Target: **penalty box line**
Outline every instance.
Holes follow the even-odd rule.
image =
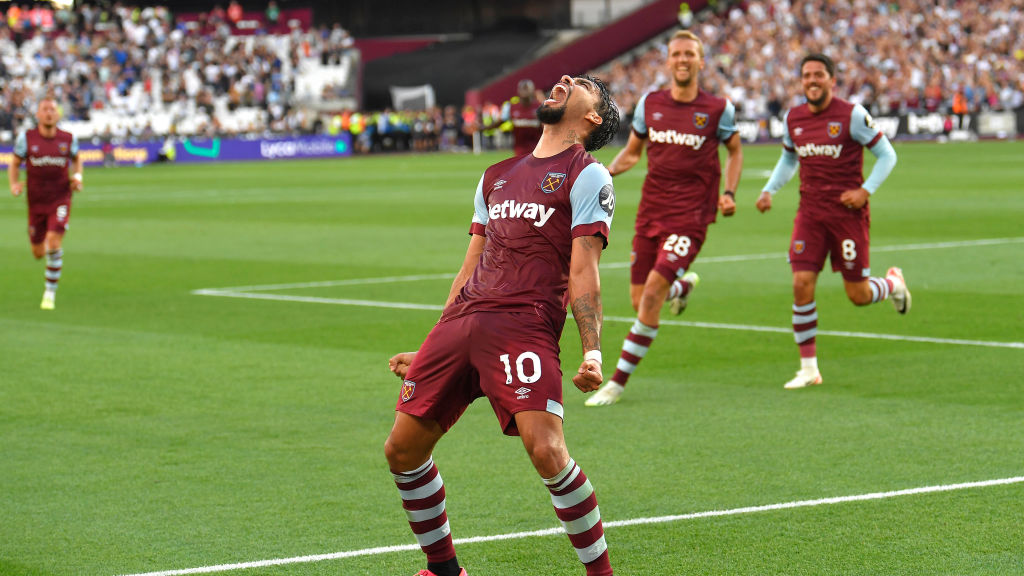
[[[729,516],[847,503],[889,499],[897,497],[1017,484],[1024,482],[1024,476],[973,482],[929,486],[900,490],[787,502],[722,510],[713,510],[693,513],[604,522],[604,528],[614,528],[667,523],[706,518]],[[417,543],[369,548],[358,550],[266,560],[132,574],[126,576],[182,576],[293,564],[308,563],[419,550]],[[455,545],[471,544],[559,535],[565,534],[562,527],[539,530],[453,539]]]
[[[194,295],[261,300],[368,307],[412,310],[435,311],[439,312],[444,308],[439,305],[352,299],[346,299],[236,291],[229,289],[203,289],[192,291]],[[1024,342],[1013,342],[944,338],[921,336],[829,330],[818,330],[817,334],[821,336],[911,342],[934,344],[996,348],[1024,349]],[[673,320],[662,320],[661,325],[738,331],[792,334],[792,328],[768,326]],[[635,322],[635,318],[631,317],[605,316],[604,321],[631,324]]]
[[[327,298],[323,297],[270,294],[265,293],[286,290],[415,282],[430,280],[452,279],[454,274],[440,273],[312,282],[272,284],[200,289],[190,292],[194,295],[277,301],[371,307],[411,310],[439,311],[443,308],[437,305],[357,299]],[[1024,349],[1024,342],[1009,342],[900,335],[845,331],[819,330],[818,335],[839,337],[967,346]],[[896,245],[873,248],[874,252],[889,252],[927,250],[1024,243],[1024,237],[1011,237],[958,241]],[[791,328],[753,325],[663,320],[662,325],[715,329],[792,334]],[[786,253],[767,253],[700,258],[702,264],[739,262],[785,258]],[[633,323],[635,318],[605,317],[605,321]],[[627,268],[629,263],[602,264],[602,268]]]

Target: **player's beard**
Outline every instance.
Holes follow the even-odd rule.
[[[813,99],[809,96],[808,91],[805,91],[805,97],[808,103],[809,104],[815,107],[819,107],[827,101],[830,95],[829,91],[824,89],[823,87],[818,87],[820,95],[817,99]]]
[[[685,79],[680,80],[677,76],[673,75],[673,80],[676,87],[681,88],[687,88],[693,85],[697,80],[697,75],[691,71]]]
[[[568,99],[568,96],[560,107],[555,107],[548,105],[543,105],[537,109],[536,114],[539,121],[543,124],[548,124],[552,125],[557,124],[562,120],[566,111]]]

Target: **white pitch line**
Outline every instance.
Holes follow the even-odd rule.
[[[381,277],[373,278],[362,278],[342,280],[259,285],[208,289],[203,290],[208,291],[247,292],[258,291],[279,290],[313,288],[378,284],[420,281],[424,280],[447,279],[455,280],[455,273],[436,273],[432,274]],[[198,290],[192,293],[197,294],[202,291]]]
[[[373,284],[396,283],[443,279],[454,279],[454,273],[446,273],[411,275],[313,282],[258,285],[205,289],[207,290],[249,292],[256,291],[279,290]],[[883,246],[870,248],[874,252],[891,252],[998,245],[1024,243],[1024,236],[1013,238],[1000,238],[960,241]],[[786,252],[701,257],[696,261],[702,264],[741,262],[763,260],[784,259],[788,256]],[[630,262],[601,263],[601,269],[629,268]]]
[[[1001,238],[931,243],[925,243],[871,247],[870,252],[893,252],[927,250],[935,249],[998,245],[1024,243],[1024,237],[1017,237],[1013,238]],[[701,264],[736,262],[779,259],[784,259],[789,255],[783,251],[775,253],[770,253],[722,256],[698,257],[695,262]],[[630,263],[612,263],[602,266],[602,268],[628,268]]]
[[[942,338],[919,336],[845,331],[818,330],[816,334],[840,337],[941,344],[1020,349],[1024,349],[1024,342],[1012,342]],[[792,334],[792,328],[752,325],[702,322],[671,320],[661,320],[660,325],[667,325],[714,329]],[[629,323],[635,322],[635,318],[619,317],[605,317],[606,321]]]
[[[238,292],[226,289],[202,289],[193,291],[194,295],[247,299],[291,302],[325,304],[396,309],[435,311],[443,311],[443,306],[439,305],[352,299],[345,299],[246,292]],[[1013,342],[955,339],[920,336],[844,331],[819,330],[818,335],[840,337],[952,345],[1020,349],[1024,349],[1024,342]],[[662,320],[661,325],[741,331],[792,334],[792,328],[768,326],[671,320]],[[628,317],[606,316],[604,321],[632,324],[636,318]]]
[[[666,523],[697,519],[812,507],[844,503],[887,499],[904,496],[945,492],[968,489],[1016,484],[1024,481],[1024,476],[974,482],[929,486],[900,490],[787,502],[722,510],[715,510],[684,514],[604,522],[604,528],[610,528]],[[314,562],[418,550],[418,544],[408,544],[361,549],[350,551],[200,567],[133,574],[128,576],[180,576],[293,564]],[[455,545],[489,542],[558,535],[564,534],[564,530],[559,527],[532,531],[453,539]]]
[[[328,298],[271,294],[236,292],[212,289],[204,289],[191,292],[195,295],[214,296],[247,299],[298,302],[384,308],[443,311],[443,306],[411,303]]]

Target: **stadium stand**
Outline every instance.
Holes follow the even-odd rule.
[[[847,2],[737,2],[702,12],[691,28],[704,39],[707,50],[706,87],[713,92],[727,95],[745,118],[768,118],[801,101],[799,86],[794,80],[801,56],[814,51],[828,53],[838,64],[838,90],[852,101],[863,104],[876,115],[936,112],[952,112],[954,97],[961,96],[966,114],[986,110],[1019,110],[1024,103],[1024,38],[1018,33],[1024,26],[1024,4],[1010,0],[981,3],[926,0],[907,0],[879,3],[854,0]],[[642,93],[665,84],[663,44],[662,39],[597,69],[597,73],[608,77],[621,106],[629,111]]]
[[[144,7],[115,3],[106,8],[81,3],[75,10],[52,10],[42,3],[6,5],[0,26],[0,143],[10,143],[17,130],[31,122],[35,102],[43,90],[53,90],[63,110],[66,125],[81,137],[138,138],[350,131],[357,150],[465,149],[476,129],[488,130],[484,142],[504,142],[493,136],[493,109],[513,94],[519,78],[531,78],[544,91],[563,71],[592,71],[608,80],[627,117],[641,94],[665,83],[661,67],[664,34],[682,22],[677,1],[652,0],[604,26],[562,42],[525,24],[467,33],[355,39],[339,24],[325,26],[313,20],[311,9],[279,9],[174,13],[168,6]],[[839,91],[877,116],[891,116],[903,130],[924,126],[932,133],[949,133],[978,114],[1002,113],[1004,132],[1016,133],[1024,123],[1024,11],[1018,0],[973,3],[950,0],[730,2],[688,2],[686,23],[706,40],[705,87],[732,99],[753,138],[771,136],[772,120],[802,97],[794,79],[798,60],[808,51],[824,51],[839,62]],[[435,88],[438,107],[392,111],[391,88],[418,84],[425,79]]]
[[[313,130],[317,106],[355,107],[358,100],[355,83],[358,60],[351,36],[339,25],[313,28],[311,11],[283,11],[274,22],[261,13],[240,13],[232,21],[224,10],[200,14],[174,14],[167,6],[144,7],[116,4],[108,9],[85,4],[74,10],[52,10],[44,5],[34,5],[31,10],[9,7],[0,26],[0,70],[7,79],[0,94],[0,142],[10,142],[17,129],[31,119],[35,100],[46,90],[55,94],[63,110],[66,126],[81,137],[150,137],[170,134],[189,135],[291,133]]]

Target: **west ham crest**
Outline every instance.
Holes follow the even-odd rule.
[[[558,190],[562,185],[566,177],[565,173],[548,172],[541,181],[540,188],[544,193],[552,193]]]
[[[67,154],[68,150],[68,146],[67,144],[62,142],[58,144],[59,152],[63,155]]]
[[[802,254],[805,249],[805,242],[802,240],[796,240],[793,244],[794,253],[798,254]]]
[[[841,122],[829,122],[827,128],[829,137],[833,138],[837,138],[841,135],[843,126]]]
[[[415,390],[416,386],[415,382],[409,380],[405,380],[402,387],[400,395],[403,403],[409,401],[413,397]]]
[[[694,124],[697,129],[703,129],[707,126],[709,119],[709,115],[705,113],[697,112],[694,115],[693,120]]]

